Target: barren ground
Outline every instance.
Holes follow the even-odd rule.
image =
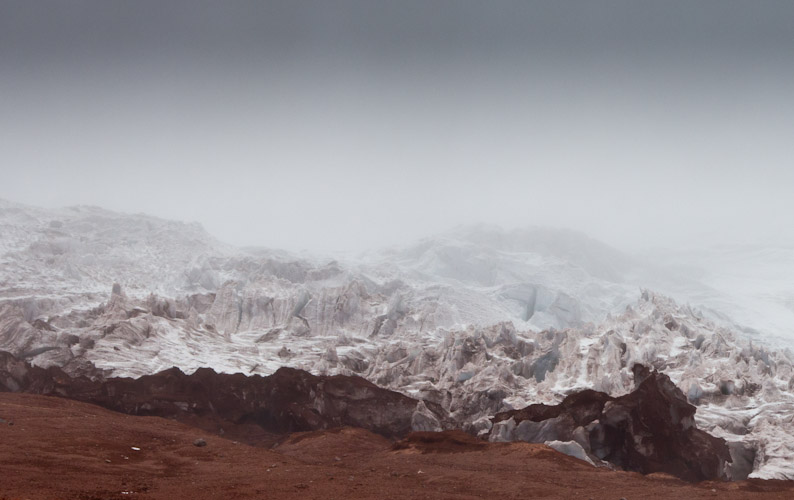
[[[494,498],[611,499],[713,498],[724,499],[768,498],[794,499],[794,482],[764,481],[689,484],[670,477],[597,469],[543,446],[523,443],[491,444],[479,442],[462,434],[418,435],[395,446],[385,439],[365,431],[349,428],[294,434],[273,450],[244,445],[162,418],[128,416],[85,404],[53,397],[0,393],[0,499],[199,499],[286,498],[314,499],[409,498],[448,499]],[[192,442],[202,436],[208,446],[196,447]]]

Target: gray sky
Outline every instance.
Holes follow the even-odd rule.
[[[623,248],[699,246],[717,243],[794,243],[794,2],[668,1],[585,2],[378,1],[257,2],[137,1],[0,1],[0,198],[47,207],[84,204],[200,222],[217,237],[233,243],[321,251],[397,244],[461,224],[484,222],[510,227],[540,225],[571,227]]]

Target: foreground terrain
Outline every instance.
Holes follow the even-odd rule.
[[[596,468],[540,445],[521,443],[485,443],[460,433],[416,433],[396,443],[363,430],[348,428],[293,434],[272,449],[256,448],[211,435],[180,423],[156,417],[133,417],[70,400],[34,395],[0,393],[0,499],[36,499],[69,498],[90,499],[145,498],[149,499],[260,498],[585,498],[602,499],[673,498],[793,498],[794,482],[775,481],[707,482],[692,485],[664,475],[643,475]],[[195,439],[205,438],[207,446],[194,446]]]

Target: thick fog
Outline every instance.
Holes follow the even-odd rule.
[[[629,251],[654,246],[698,248],[716,244],[794,243],[794,2],[478,2],[472,1],[134,2],[98,1],[0,1],[0,198],[45,207],[86,204],[202,223],[210,232],[229,243],[315,251],[356,250],[405,242],[463,224],[486,222],[508,228],[535,225],[574,228]]]

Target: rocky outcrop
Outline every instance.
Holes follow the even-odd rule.
[[[575,442],[593,459],[606,461],[624,469],[644,473],[663,472],[691,481],[722,479],[744,479],[730,477],[731,453],[725,441],[696,428],[694,418],[696,408],[688,403],[684,395],[667,376],[636,364],[634,370],[637,387],[632,393],[616,398],[605,393],[589,390],[578,392],[567,397],[558,405],[533,404],[522,409],[500,413],[495,416],[489,438],[493,441],[562,442]]]
[[[147,415],[173,418],[218,433],[230,432],[256,442],[293,432],[348,426],[363,428],[390,438],[402,437],[413,430],[440,429],[451,424],[449,418],[439,406],[378,387],[362,378],[353,376],[320,377],[301,370],[283,367],[268,377],[224,374],[205,368],[188,375],[175,368],[135,379],[127,378],[93,379],[87,376],[71,377],[57,367],[39,368],[17,359],[6,352],[0,352],[0,391],[21,392],[59,396],[90,403],[131,415]]]
[[[448,413],[438,403],[416,399],[381,388],[357,376],[316,376],[301,370],[283,367],[268,377],[216,373],[213,369],[201,368],[189,376],[175,368],[139,378],[106,378],[97,370],[82,366],[82,376],[72,377],[58,367],[38,368],[5,352],[0,352],[0,391],[21,392],[64,397],[94,404],[127,414],[172,418],[214,432],[257,444],[269,444],[290,433],[348,426],[363,428],[390,438],[401,438],[413,431],[436,432],[455,426]],[[593,463],[608,462],[618,467],[643,473],[664,472],[692,481],[737,478],[730,473],[731,451],[724,441],[697,429],[694,424],[695,409],[667,376],[635,365],[636,391],[617,398],[589,389],[570,395],[559,405],[534,404],[522,409],[499,413],[492,420],[489,436],[490,441],[523,441],[544,443]]]

